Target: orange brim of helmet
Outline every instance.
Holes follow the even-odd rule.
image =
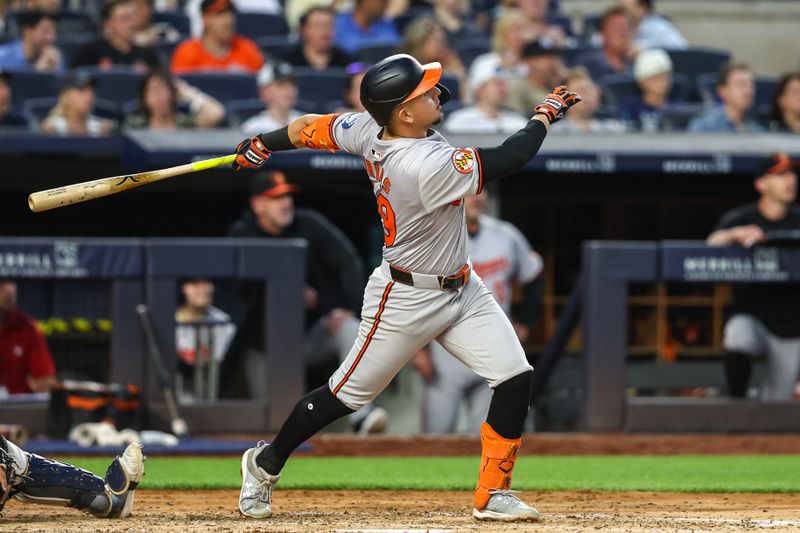
[[[439,82],[442,74],[442,65],[438,62],[434,62],[423,65],[424,74],[422,79],[418,86],[404,99],[402,103],[405,103],[427,92]]]

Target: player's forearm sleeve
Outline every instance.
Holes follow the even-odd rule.
[[[518,171],[532,158],[536,155],[547,133],[547,128],[539,120],[530,120],[526,126],[512,135],[499,146],[491,147],[477,147],[483,170],[484,181],[491,181],[509,175]]]
[[[291,141],[289,135],[288,126],[273,131],[260,134],[259,137],[264,146],[272,152],[278,151],[291,150],[296,148]]]
[[[527,326],[532,327],[538,316],[541,304],[541,300],[544,293],[544,275],[541,274],[533,280],[522,287],[522,298],[518,305],[517,314],[517,320]]]

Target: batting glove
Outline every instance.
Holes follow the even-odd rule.
[[[233,170],[239,170],[242,168],[249,168],[254,169],[263,166],[271,156],[271,151],[266,148],[258,136],[254,136],[244,140],[238,145],[236,150],[237,154],[232,166]]]
[[[551,125],[561,119],[571,107],[581,101],[581,97],[575,93],[569,92],[566,86],[558,86],[551,93],[547,95],[543,101],[534,108],[535,114],[544,114],[547,118]]]

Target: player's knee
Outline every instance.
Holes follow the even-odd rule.
[[[747,315],[734,315],[726,324],[724,329],[723,342],[725,349],[729,351],[749,354],[752,356],[761,356],[765,345],[762,332],[762,328],[755,318]]]

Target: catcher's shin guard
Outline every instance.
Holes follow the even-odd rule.
[[[512,473],[517,456],[517,452],[521,444],[521,438],[509,439],[500,436],[488,423],[484,422],[481,427],[481,436],[482,452],[478,483],[474,497],[474,507],[479,510],[484,508],[487,504],[491,495],[490,491],[510,489]]]

